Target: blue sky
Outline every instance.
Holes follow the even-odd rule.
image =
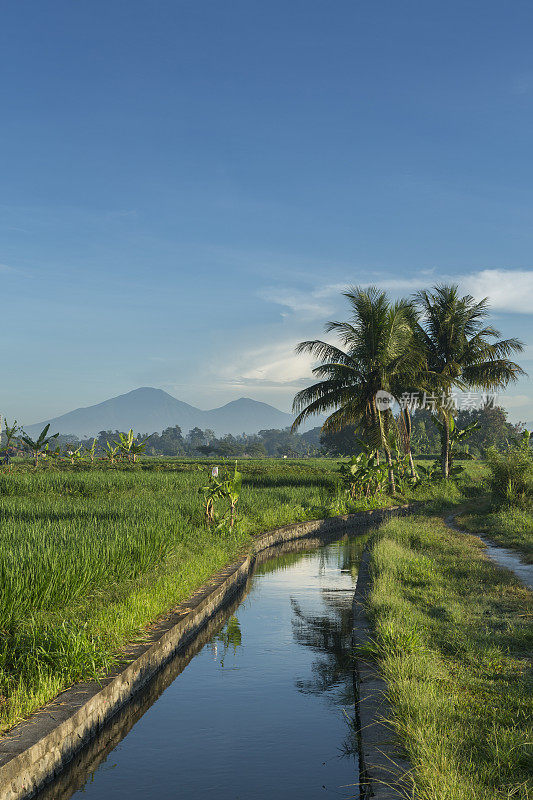
[[[27,424],[149,384],[201,407],[214,407],[244,394],[288,410],[294,392],[308,379],[310,364],[292,354],[297,340],[321,335],[324,320],[344,313],[339,293],[344,285],[377,283],[397,295],[449,278],[494,304],[494,320],[505,336],[518,335],[528,346],[521,363],[533,372],[533,158],[533,53],[531,46],[533,7],[529,2],[324,2],[313,0],[212,1],[20,0],[3,5],[1,37],[0,255],[3,308],[1,411]],[[533,420],[531,382],[524,379],[504,397],[512,419]]]

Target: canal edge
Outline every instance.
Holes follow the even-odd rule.
[[[406,800],[415,797],[409,777],[412,769],[390,720],[392,716],[392,710],[388,698],[388,687],[378,668],[377,662],[362,655],[360,650],[373,641],[373,631],[367,612],[367,600],[371,590],[372,580],[370,569],[370,550],[366,546],[360,562],[353,602],[353,625],[352,636],[354,659],[355,722],[359,754],[360,800]],[[409,513],[410,507],[399,509],[395,513]]]
[[[283,543],[318,535],[322,536],[377,525],[386,516],[406,513],[410,507],[401,506],[359,512],[352,514],[288,525],[256,536],[248,553],[215,573],[210,580],[168,614],[153,625],[142,643],[125,649],[129,658],[99,681],[81,682],[59,694],[54,700],[18,724],[0,740],[0,800],[27,800],[52,780],[88,741],[95,736],[103,726],[118,711],[183,647],[191,642],[209,619],[227,604],[252,573],[257,554]]]

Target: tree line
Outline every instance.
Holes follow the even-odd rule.
[[[356,455],[362,451],[358,438],[359,431],[357,425],[346,425],[338,430],[326,430],[316,427],[304,433],[291,432],[290,428],[261,430],[257,435],[226,435],[218,437],[209,429],[194,428],[185,435],[178,425],[166,428],[162,433],[137,434],[136,441],[145,443],[143,454],[149,456],[185,457],[216,456],[223,458],[267,458],[342,457]],[[494,447],[500,452],[506,447],[508,442],[520,435],[525,426],[521,423],[514,424],[507,421],[507,412],[502,408],[489,402],[479,409],[457,411],[456,419],[459,428],[467,428],[474,423],[478,425],[471,435],[468,442],[459,453],[458,457],[484,457],[488,448]],[[441,445],[441,433],[434,423],[435,415],[430,410],[419,409],[412,414],[411,447],[414,457],[438,457]],[[94,438],[81,439],[77,437],[60,434],[54,439],[55,445],[63,449],[66,453],[79,451],[84,452],[108,453],[109,446],[118,441],[125,432],[108,430],[102,431]],[[19,441],[16,452],[25,453],[24,444]],[[3,448],[6,443],[6,434],[3,430],[1,443]]]

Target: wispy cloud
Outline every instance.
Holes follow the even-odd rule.
[[[402,277],[395,275],[366,275],[358,283],[365,286],[374,285],[395,295],[401,293],[409,294],[419,289],[445,282],[458,283],[463,291],[470,293],[479,299],[487,296],[491,307],[495,310],[516,313],[533,313],[533,270],[500,269],[488,268],[475,272],[452,275],[438,273],[434,270],[422,270],[411,276]],[[325,319],[338,307],[341,294],[351,285],[347,282],[326,284],[305,291],[282,286],[265,288],[259,293],[262,298],[285,308],[287,313],[302,319],[320,318]]]
[[[263,290],[259,293],[261,297],[269,302],[275,303],[300,316],[314,318],[314,317],[327,315],[332,310],[332,304],[327,299],[328,296],[327,287],[306,291],[290,289],[281,287],[277,288],[271,287]]]
[[[329,314],[333,313],[338,306],[342,293],[348,290],[355,282],[346,281],[333,283],[304,290],[285,287],[281,286],[265,288],[259,292],[260,297],[268,301],[282,306],[289,312],[301,318],[325,318]],[[376,278],[369,276],[358,282],[358,285],[373,285],[394,292],[413,292],[430,282],[432,273],[423,272],[420,276],[409,278],[400,278],[395,276]]]
[[[486,269],[479,272],[464,276],[461,281],[461,286],[478,298],[488,297],[492,308],[508,312],[533,314],[533,270],[518,270]]]
[[[308,383],[312,376],[313,358],[305,354],[297,355],[294,351],[296,341],[290,340],[266,346],[248,349],[241,352],[235,360],[222,366],[216,370],[220,378],[234,387],[258,387],[274,389],[297,389]]]

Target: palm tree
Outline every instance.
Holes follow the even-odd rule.
[[[324,431],[335,431],[349,424],[355,424],[361,428],[364,438],[376,450],[383,449],[387,460],[391,493],[395,493],[395,485],[390,443],[390,437],[395,425],[391,409],[381,411],[376,401],[377,391],[391,392],[402,382],[409,386],[420,364],[413,328],[413,307],[408,301],[401,301],[391,304],[384,292],[375,287],[364,290],[354,286],[344,293],[351,306],[350,320],[329,322],[325,327],[326,333],[337,333],[341,347],[319,340],[304,341],[297,346],[296,353],[312,353],[320,363],[313,370],[313,374],[320,378],[319,382],[298,392],[294,399],[293,408],[297,415],[291,430],[296,429],[302,422],[314,414],[331,412],[323,426]]]
[[[443,422],[442,431],[441,465],[443,477],[448,478],[450,462],[450,441],[451,391],[454,387],[463,390],[469,387],[487,390],[503,388],[525,373],[519,365],[509,359],[510,354],[523,351],[523,343],[515,338],[496,341],[501,335],[497,329],[484,323],[489,313],[487,297],[477,303],[471,295],[460,296],[457,285],[438,285],[431,291],[420,291],[415,296],[415,301],[421,312],[421,323],[417,332],[426,352],[427,364],[426,379],[435,391],[441,391],[438,412]]]

